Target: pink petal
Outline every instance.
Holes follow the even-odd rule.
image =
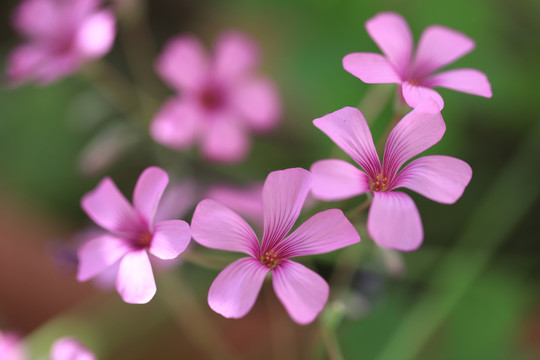
[[[395,127],[391,132],[386,143],[383,161],[383,174],[388,177],[390,185],[391,184],[399,169],[406,161],[429,148],[438,142],[442,137],[445,131],[445,124],[436,104],[433,102],[424,102],[404,117]]]
[[[243,217],[262,228],[263,217],[262,200],[262,183],[248,186],[241,188],[223,185],[217,185],[210,188],[207,192],[205,197],[216,201],[223,204],[239,214]]]
[[[434,201],[447,204],[451,204],[457,201],[462,195],[472,176],[472,169],[467,163],[459,159],[447,156],[433,155],[435,156],[426,156],[415,160],[406,166],[398,175],[392,188],[405,187],[414,191]]]
[[[161,259],[167,260],[176,258],[181,253],[185,250],[189,243],[191,238],[189,225],[185,221],[177,220],[167,220],[159,223],[155,226],[149,252],[155,256]]]
[[[156,286],[149,258],[145,250],[132,251],[125,255],[120,264],[116,285],[117,291],[125,302],[135,304],[142,304],[147,303],[152,299],[156,292]]]
[[[219,78],[223,80],[233,80],[238,78],[243,75],[247,74],[256,64],[258,60],[258,51],[256,43],[251,39],[242,33],[235,31],[228,31],[220,36],[215,46],[215,51],[214,74]]]
[[[46,38],[54,35],[57,31],[59,27],[61,11],[59,11],[60,7],[55,1],[45,0],[25,0],[27,1],[22,1],[15,11],[13,17],[13,25],[18,31],[27,36],[33,38]]]
[[[224,205],[213,200],[206,199],[200,202],[196,208],[191,223],[191,232],[194,240],[206,247],[216,249],[229,251],[242,252],[255,257],[258,255],[259,243],[255,234],[249,225],[237,214]]]
[[[410,107],[415,108],[424,102],[429,101],[437,103],[437,109],[441,111],[444,106],[444,102],[439,93],[429,87],[422,85],[414,85],[407,81],[402,83],[402,94],[405,101]]]
[[[413,41],[411,32],[407,23],[401,15],[390,12],[381,12],[366,22],[366,29],[368,33],[386,56],[395,69],[398,74],[403,78],[409,67],[413,46]]]
[[[22,45],[17,47],[9,54],[7,64],[7,76],[11,85],[16,86],[26,81],[33,80],[35,76],[35,71],[43,61],[46,61],[47,55],[46,51],[39,47],[31,45]]]
[[[421,36],[418,45],[413,68],[412,76],[419,80],[436,70],[455,61],[468,53],[474,49],[475,45],[474,41],[462,33],[452,29],[438,25],[434,25],[425,29]]]
[[[423,238],[423,229],[419,213],[413,201],[407,194],[396,191],[390,192],[374,192],[373,202],[368,214],[367,225],[368,233],[377,244],[382,247],[389,248],[401,251],[409,251],[417,249],[421,245]]]
[[[82,245],[78,251],[78,257],[79,261],[77,277],[77,281],[85,281],[96,276],[110,267],[131,250],[131,248],[128,241],[108,234],[102,234],[95,237]]]
[[[103,228],[113,232],[129,234],[138,233],[142,226],[135,211],[110,178],[104,178],[95,189],[85,195],[81,201],[81,206],[88,216],[97,224]]]
[[[279,243],[275,251],[279,256],[288,258],[297,256],[319,254],[332,251],[360,242],[360,236],[354,227],[344,215],[342,211],[337,209],[331,209],[316,214],[309,219],[285,239]]]
[[[155,215],[154,220],[156,222],[172,219],[176,219],[183,218],[187,211],[195,205],[196,199],[198,196],[198,190],[194,180],[189,179],[176,183],[170,184],[165,191],[160,201],[160,204]]]
[[[192,36],[188,35],[174,37],[167,42],[164,49],[159,56],[155,64],[156,70],[161,77],[165,81],[177,90],[182,90],[186,89],[195,90],[201,88],[205,83],[208,76],[208,61],[204,49],[199,40]]]
[[[264,220],[264,231],[262,243],[262,249],[272,249],[285,237],[292,227],[299,215],[303,204],[310,190],[312,182],[312,177],[310,172],[301,168],[293,168],[284,170],[271,172],[268,176],[263,187],[263,193],[262,197]]]
[[[458,91],[490,98],[492,94],[491,86],[485,74],[475,69],[457,69],[443,72],[435,75],[428,80],[430,86],[434,87],[438,86],[451,89]]]
[[[345,161],[332,159],[317,161],[312,165],[310,170],[313,175],[313,180],[312,193],[316,198],[327,201],[332,201],[345,199],[362,194],[370,190],[370,182],[368,176],[353,165]]]
[[[58,80],[63,77],[68,75],[78,70],[82,64],[82,58],[75,51],[70,51],[59,55],[54,53],[49,53],[45,55],[46,57],[34,70],[33,78],[42,86],[47,85]]]
[[[187,101],[182,101],[176,98],[168,100],[154,117],[150,129],[151,136],[157,142],[168,147],[175,149],[185,149],[191,147],[197,137],[198,124],[201,120],[201,116],[200,112],[195,104]]]
[[[369,127],[363,115],[358,109],[350,107],[346,107],[314,120],[313,124],[322,131],[365,170],[371,177],[376,177],[380,172],[381,166],[373,141]]]
[[[169,181],[169,178],[166,172],[162,169],[158,167],[149,167],[141,173],[134,190],[133,197],[133,205],[138,214],[146,223],[151,230],[153,223],[153,219],[157,209],[161,197]]]
[[[291,318],[297,323],[302,325],[307,324],[312,322],[322,310],[328,299],[329,293],[329,286],[321,276],[302,265],[293,261],[285,260],[280,263],[277,267],[273,269],[273,285],[275,293],[282,303]]]
[[[21,338],[16,334],[4,331],[4,332],[0,331],[0,355],[3,355],[2,360],[24,360],[28,359],[27,352],[24,344]]]
[[[228,265],[216,278],[209,289],[208,300],[209,306],[216,312],[227,318],[240,318],[246,315],[253,306],[255,302],[269,268],[265,266],[253,258],[249,257],[238,260]]]
[[[104,10],[96,13],[86,18],[78,30],[75,41],[78,52],[83,56],[90,59],[98,58],[109,52],[113,44],[116,30],[115,27],[115,18],[112,12]]]
[[[247,157],[251,146],[249,138],[243,126],[235,119],[228,115],[222,114],[215,118],[209,120],[202,139],[202,151],[205,157],[212,161],[224,163],[238,163]]]
[[[343,59],[343,65],[344,69],[361,80],[366,83],[401,83],[402,81],[400,76],[396,71],[391,63],[383,56],[379,54],[369,53],[353,53],[346,55]]]
[[[56,340],[53,344],[51,348],[50,360],[96,360],[96,357],[89,349],[76,339],[71,337],[64,337]]]

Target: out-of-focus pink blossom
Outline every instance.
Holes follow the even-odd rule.
[[[157,290],[149,258],[147,252],[163,260],[174,259],[185,250],[190,240],[189,224],[180,220],[161,221],[154,225],[154,220],[160,199],[169,181],[167,174],[161,168],[149,167],[141,174],[136,185],[133,196],[133,207],[123,196],[110,178],[106,178],[99,183],[96,189],[84,196],[81,202],[82,208],[93,221],[108,232],[97,236],[83,245],[78,251],[79,265],[77,277],[79,281],[85,281],[117,266],[116,287],[123,300],[129,303],[146,303],[151,300]]]
[[[156,62],[156,70],[163,80],[179,93],[164,104],[154,118],[150,130],[155,141],[171,148],[181,150],[189,148],[195,143],[199,143],[203,154],[207,159],[219,162],[233,163],[243,160],[249,152],[250,146],[249,132],[253,131],[262,133],[270,131],[277,125],[280,114],[280,101],[274,84],[267,78],[254,74],[254,69],[258,61],[258,53],[256,45],[246,36],[233,30],[221,35],[215,46],[213,56],[209,57],[200,42],[192,36],[186,35],[176,37],[169,41]]]
[[[223,184],[211,186],[207,191],[205,198],[214,200],[223,204],[247,219],[257,227],[262,228],[263,211],[262,202],[262,193],[263,187],[262,183],[258,183],[242,188]]]
[[[390,12],[384,12],[378,14],[366,22],[366,28],[368,33],[382,51],[384,55],[372,53],[354,53],[346,55],[343,60],[343,65],[346,70],[366,83],[393,83],[400,84],[402,96],[407,104],[414,108],[429,97],[438,104],[439,109],[443,109],[444,103],[442,98],[432,87],[442,87],[485,97],[492,97],[491,86],[485,74],[475,69],[456,69],[434,74],[439,69],[455,61],[473,50],[475,46],[474,41],[465,35],[455,30],[438,25],[433,25],[427,28],[421,36],[416,51],[413,55],[413,40],[411,32],[405,20],[398,14]]]
[[[262,191],[262,201],[264,232],[261,244],[250,226],[235,212],[218,202],[209,199],[201,201],[195,211],[192,222],[192,231],[194,239],[202,245],[215,249],[245,253],[250,256],[236,261],[225,268],[214,281],[209,291],[208,300],[210,306],[213,310],[227,318],[240,318],[247,314],[254,304],[263,282],[268,272],[272,272],[274,290],[292,319],[299,324],[306,324],[312,322],[324,306],[328,298],[329,287],[323,278],[308,268],[289,259],[296,256],[326,253],[359,242],[361,237],[339,209],[326,210],[315,215],[287,236],[299,215],[305,199],[311,187],[311,174],[304,169],[296,168],[269,173]]]
[[[50,356],[50,360],[97,360],[97,358],[88,348],[75,338],[69,337],[64,337],[56,340],[53,344],[51,348]]]
[[[20,337],[12,333],[8,332],[4,332],[0,331],[0,359],[5,360],[26,360],[26,351]]]
[[[13,24],[17,31],[25,37],[25,43],[16,47],[9,56],[7,70],[7,75],[11,85],[17,85],[27,81],[34,81],[40,84],[48,84],[78,70],[84,62],[101,57],[109,51],[113,43],[115,32],[115,19],[111,11],[100,9],[101,0],[24,0],[15,11],[13,18]]]
[[[313,121],[314,125],[326,134],[362,168],[363,172],[348,162],[341,160],[322,160],[313,164],[311,168],[314,178],[312,191],[315,197],[328,201],[344,199],[370,192],[373,198],[367,221],[367,231],[379,246],[404,251],[414,250],[420,246],[423,240],[423,229],[420,216],[412,199],[405,193],[393,190],[402,187],[412,190],[434,201],[446,204],[452,204],[460,198],[472,177],[472,171],[469,165],[463,161],[452,157],[436,155],[421,157],[411,162],[399,171],[405,162],[434,145],[441,139],[445,131],[445,124],[436,104],[430,101],[422,104],[404,117],[391,132],[386,144],[382,165],[377,154],[369,128],[365,119],[359,109],[347,107]]]

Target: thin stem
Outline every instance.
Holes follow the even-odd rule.
[[[343,360],[344,358],[341,350],[335,333],[328,327],[320,323],[320,327],[319,327],[321,335],[329,356],[330,360]]]
[[[349,211],[345,214],[347,218],[352,219],[356,219],[357,215],[358,216],[368,208],[372,201],[372,198],[368,198],[358,206],[355,208]]]

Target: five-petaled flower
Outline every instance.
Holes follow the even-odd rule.
[[[78,252],[79,259],[78,280],[85,281],[94,277],[113,266],[118,266],[118,273],[116,279],[116,287],[123,300],[129,303],[146,303],[151,300],[157,290],[149,258],[147,252],[163,260],[174,259],[185,250],[190,240],[190,227],[185,221],[177,220],[161,221],[154,225],[154,218],[161,196],[169,181],[167,174],[161,168],[149,167],[140,176],[134,190],[132,207],[110,178],[103,179],[94,190],[84,196],[81,202],[82,208],[95,223],[109,232],[97,236],[83,245]]]
[[[490,84],[485,74],[475,69],[456,69],[434,74],[433,72],[451,63],[472,51],[475,45],[473,40],[460,32],[438,25],[429,26],[422,34],[415,54],[413,54],[413,39],[409,28],[405,20],[398,13],[384,12],[378,14],[366,22],[367,32],[383,52],[385,56],[373,53],[354,53],[346,55],[343,60],[343,65],[346,70],[366,83],[393,83],[400,84],[402,96],[407,104],[414,108],[428,98],[436,101],[440,110],[445,105],[442,98],[432,87],[442,87],[485,97],[491,97],[492,93]]]
[[[429,101],[420,105],[404,117],[391,132],[386,143],[382,165],[377,154],[367,122],[360,111],[356,108],[346,107],[313,121],[314,125],[328,136],[359,165],[365,172],[345,161],[332,159],[318,161],[310,167],[314,178],[312,191],[315,197],[327,201],[344,199],[365,193],[372,193],[373,199],[367,221],[367,229],[369,234],[378,245],[403,251],[409,251],[418,248],[423,240],[423,230],[420,216],[412,199],[405,193],[393,190],[403,187],[414,191],[430,199],[441,203],[450,204],[458,200],[472,177],[472,171],[469,165],[463,161],[452,157],[435,155],[418,158],[399,171],[404,163],[437,143],[442,137],[445,131],[445,124],[435,102]]]
[[[263,282],[268,272],[272,272],[274,289],[278,297],[293,320],[300,324],[311,323],[323,308],[329,293],[329,286],[322,277],[304,266],[289,259],[296,256],[326,253],[359,242],[360,238],[352,224],[346,219],[341,210],[333,209],[321,212],[313,216],[288,236],[287,235],[298,217],[305,199],[311,187],[312,175],[305,169],[295,168],[269,173],[263,188],[263,213],[264,231],[261,244],[250,226],[237,214],[225,206],[213,200],[203,200],[196,208],[192,222],[192,232],[194,240],[209,248],[246,253],[249,257],[235,261],[225,268],[217,277],[211,286],[208,296],[208,303],[213,310],[228,318],[240,318],[247,314],[254,304]]]
[[[200,42],[194,37],[187,35],[176,37],[169,41],[156,63],[156,69],[161,78],[181,94],[168,100],[154,117],[151,127],[151,133],[155,141],[171,148],[181,150],[189,148],[196,142],[200,142],[203,154],[206,158],[214,161],[231,163],[240,161],[247,156],[250,146],[249,131],[266,132],[276,127],[280,113],[280,101],[273,83],[269,79],[252,74],[258,59],[256,45],[244,35],[231,31],[223,34],[218,40],[213,58],[208,58]]]

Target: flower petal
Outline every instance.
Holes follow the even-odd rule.
[[[185,149],[191,147],[197,136],[198,126],[201,120],[201,115],[199,109],[195,104],[188,101],[183,101],[177,98],[172,98],[165,103],[154,117],[150,129],[151,136],[157,142],[165,146],[175,149]]]
[[[310,169],[313,175],[313,180],[312,193],[316,198],[327,201],[332,201],[345,199],[362,194],[370,190],[370,186],[369,177],[363,172],[353,165],[343,160],[330,159],[315,162]]]
[[[75,45],[79,54],[89,59],[98,58],[109,52],[113,44],[116,30],[115,27],[115,18],[112,12],[104,10],[96,13],[86,18],[80,26],[76,35]]]
[[[360,236],[354,227],[344,215],[342,211],[337,209],[331,209],[316,214],[309,219],[299,227],[276,247],[275,251],[279,256],[288,258],[297,256],[319,254],[332,251],[360,242]]]
[[[445,124],[436,104],[433,102],[424,102],[404,117],[395,127],[391,132],[386,143],[383,161],[383,174],[388,177],[390,187],[400,167],[408,160],[429,148],[438,142],[442,137],[445,131]]]
[[[423,241],[423,229],[419,213],[413,201],[407,194],[396,191],[390,192],[374,192],[373,202],[368,214],[367,225],[368,233],[377,244],[382,247],[389,248],[401,251],[409,251],[417,249]]]
[[[227,266],[215,279],[210,288],[208,295],[208,305],[216,312],[227,318],[240,318],[246,315],[253,306],[255,302],[269,268],[265,266],[253,258],[249,257],[238,260]]]
[[[413,38],[409,26],[403,17],[397,13],[387,12],[382,12],[369,19],[366,23],[366,29],[368,33],[386,56],[395,69],[398,74],[403,78],[407,71],[411,60],[411,56],[413,48]]]
[[[242,161],[248,154],[251,146],[249,138],[243,126],[234,117],[224,114],[210,120],[204,132],[204,136],[202,140],[202,150],[205,157],[212,161],[224,163],[236,163]]]
[[[163,169],[153,166],[155,167],[149,167],[142,172],[135,187],[133,195],[133,205],[138,214],[147,224],[150,230],[152,230],[153,220],[155,214],[161,197],[169,181],[169,178],[167,174]]]
[[[402,81],[400,76],[396,71],[391,63],[383,56],[379,54],[369,53],[353,53],[346,55],[343,59],[343,66],[346,71],[357,77],[366,83],[401,83]]]
[[[77,278],[78,281],[86,281],[96,276],[114,264],[122,257],[131,250],[128,241],[108,234],[102,234],[96,236],[82,245],[78,251],[78,258],[79,260]]]
[[[197,206],[194,213],[191,224],[191,232],[194,240],[206,247],[221,250],[240,252],[256,257],[258,256],[259,243],[255,234],[250,226],[236,213],[220,203],[209,199],[200,202]]]
[[[282,303],[289,315],[296,323],[304,325],[312,322],[322,310],[328,299],[329,293],[329,287],[325,280],[319,275],[301,264],[288,260],[283,260],[277,267],[273,269],[273,285],[275,293]]]
[[[27,1],[22,1],[13,14],[13,26],[21,33],[31,38],[40,39],[48,38],[52,36],[57,32],[62,21],[61,16],[60,6],[58,2],[47,0],[25,0]]]
[[[438,86],[451,89],[458,91],[490,98],[492,94],[491,86],[485,74],[475,69],[456,69],[443,72],[435,75],[428,80],[429,86],[433,87]]]
[[[167,221],[162,221],[155,226],[149,251],[153,255],[161,259],[167,260],[176,258],[181,253],[185,250],[189,243],[191,238],[189,225],[185,221],[177,220],[169,220]]]
[[[444,102],[441,96],[434,90],[427,86],[421,85],[414,85],[407,81],[402,83],[402,94],[405,101],[410,107],[415,108],[421,104],[426,101],[431,101],[436,103],[438,110],[442,110],[444,106]]]
[[[365,170],[371,177],[375,177],[380,173],[381,165],[374,145],[372,136],[368,125],[363,115],[358,109],[350,107],[346,107],[314,120],[313,124],[322,131]]]
[[[120,264],[116,285],[117,291],[126,303],[140,304],[148,303],[152,299],[156,292],[156,286],[149,258],[145,250],[132,251],[125,255]]]
[[[415,160],[406,166],[398,175],[392,188],[404,187],[412,190],[434,201],[447,204],[451,204],[457,201],[462,195],[472,176],[472,169],[467,163],[459,159],[447,156],[433,155],[435,156],[426,156]]]
[[[96,356],[85,346],[80,342],[76,339],[71,337],[64,337],[56,340],[51,347],[50,360],[97,360]]]
[[[217,77],[223,80],[233,80],[249,72],[256,64],[259,56],[257,46],[254,41],[247,36],[237,31],[228,31],[220,36],[215,46],[215,61],[213,69]]]
[[[112,180],[107,177],[101,181],[95,189],[85,195],[81,201],[81,207],[94,222],[103,228],[112,232],[128,234],[133,234],[138,232],[142,226],[134,209],[118,189]]]
[[[35,77],[36,70],[42,62],[47,60],[48,55],[45,49],[32,45],[22,45],[14,48],[13,50],[9,55],[7,61],[6,71],[9,82],[11,86],[16,86],[26,81],[33,80]]]
[[[262,197],[264,221],[264,231],[262,243],[262,249],[270,250],[276,246],[279,241],[283,240],[294,224],[299,215],[305,199],[311,188],[312,180],[311,172],[301,168],[292,168],[284,170],[271,172],[268,176],[263,187],[263,193]]]

